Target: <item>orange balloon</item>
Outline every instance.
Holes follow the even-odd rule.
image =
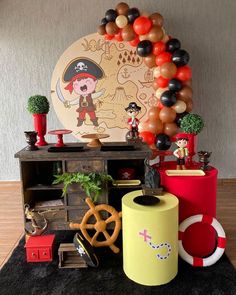
[[[167,79],[170,79],[174,77],[177,71],[177,68],[175,64],[171,62],[167,62],[163,64],[162,64],[160,68],[160,70],[161,76]]]
[[[163,107],[160,111],[159,116],[160,120],[164,123],[172,123],[175,119],[176,117],[176,113],[174,109],[167,107]]]
[[[183,101],[187,101],[192,98],[193,94],[192,88],[189,86],[185,86],[187,85],[183,86],[181,90],[177,93],[177,97],[178,99],[182,99]]]
[[[154,79],[152,86],[154,90],[157,90],[159,88],[159,84],[157,83],[157,79]]]
[[[163,132],[167,135],[171,137],[177,134],[178,130],[178,125],[177,127],[176,123],[165,123],[164,126]]]
[[[146,131],[149,131],[153,133],[153,134],[157,134],[161,132],[163,129],[163,123],[159,120],[152,120],[152,121],[150,120],[148,124],[148,130]]]
[[[128,11],[129,7],[127,3],[123,2],[119,3],[118,3],[116,7],[116,10],[119,15],[125,15]]]
[[[165,43],[167,43],[169,40],[170,39],[168,35],[164,33],[164,35],[161,41]]]
[[[105,26],[104,25],[100,25],[100,27],[99,25],[97,30],[98,34],[103,35],[107,34],[106,33]]]
[[[162,15],[158,13],[153,13],[153,14],[149,16],[149,17],[154,25],[156,25],[163,26],[164,20]]]
[[[129,24],[125,26],[122,30],[121,35],[124,41],[133,41],[131,40],[135,39],[136,35],[133,29],[132,25]]]
[[[150,121],[153,120],[157,120],[159,119],[159,115],[160,109],[157,107],[151,107],[148,112],[148,116]]]
[[[148,40],[152,42],[157,42],[162,40],[164,33],[163,35],[163,31],[162,28],[158,25],[154,25],[156,26],[153,26],[147,35]]]
[[[144,57],[144,62],[147,67],[152,68],[156,66],[156,61],[155,63],[156,56],[153,54],[151,54],[146,57]]]
[[[119,32],[119,28],[117,26],[114,22],[108,22],[105,27],[107,34],[112,35],[114,35],[118,33]]]
[[[186,112],[191,112],[193,109],[193,101],[194,100],[190,99],[189,100],[186,104],[187,108],[186,106]]]
[[[185,102],[181,100],[177,100],[176,102],[172,107],[176,112],[177,113],[182,113],[186,110],[187,106]]]
[[[146,120],[145,122],[140,122],[138,126],[138,131],[141,132],[148,131],[148,123],[150,123]]]

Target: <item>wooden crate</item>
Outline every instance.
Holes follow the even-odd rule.
[[[86,263],[80,256],[73,243],[61,243],[58,250],[59,260],[59,268],[87,268],[87,264]]]

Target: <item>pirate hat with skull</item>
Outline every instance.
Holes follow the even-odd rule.
[[[64,82],[69,82],[76,79],[89,77],[98,80],[96,79],[101,79],[104,77],[104,73],[102,68],[95,62],[90,59],[86,58],[76,58],[68,65],[63,74],[63,78]]]

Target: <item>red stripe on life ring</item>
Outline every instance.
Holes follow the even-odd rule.
[[[200,267],[204,266],[203,265],[203,258],[197,257],[193,257],[193,266]]]
[[[217,247],[225,249],[226,243],[226,238],[222,237],[218,237],[218,243]]]
[[[178,233],[178,240],[182,240],[184,235],[184,232],[180,231]]]
[[[206,223],[211,225],[212,221],[213,221],[213,217],[212,216],[204,215],[203,214],[202,221],[204,223]]]

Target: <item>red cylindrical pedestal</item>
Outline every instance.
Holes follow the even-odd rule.
[[[33,114],[34,126],[36,132],[37,130],[38,135],[38,139],[36,143],[37,146],[43,146],[48,144],[45,140],[44,135],[45,137],[47,127],[46,114]]]
[[[216,216],[216,204],[217,182],[217,178],[218,170],[212,167],[210,171],[205,171],[206,175],[204,176],[166,176],[165,170],[176,168],[176,162],[165,162],[159,171],[161,175],[161,184],[167,192],[169,192],[177,196],[179,200],[179,224],[188,217],[198,214],[205,214],[214,217]],[[184,247],[189,254],[195,256],[200,257],[209,256],[214,251],[216,240],[216,234],[213,228],[207,224],[197,223],[191,226],[186,230],[183,242]]]

